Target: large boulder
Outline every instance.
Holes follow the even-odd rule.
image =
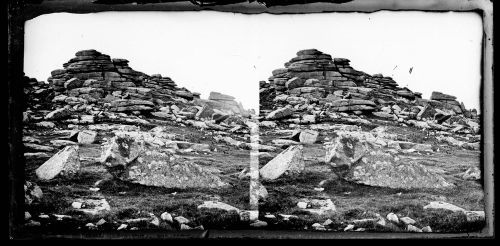
[[[454,186],[437,173],[427,169],[426,167],[410,160],[405,160],[390,153],[372,142],[360,138],[355,135],[348,133],[343,134],[339,133],[339,136],[332,142],[327,145],[327,150],[325,162],[330,163],[334,172],[345,180],[361,184],[373,186],[405,189],[424,188],[445,188]]]
[[[267,180],[273,180],[278,178],[284,174],[291,175],[299,173],[303,171],[305,167],[303,156],[303,146],[299,145],[294,145],[296,146],[291,146],[282,152],[260,169],[260,175],[262,179]]]
[[[186,160],[180,160],[168,152],[166,148],[159,145],[152,141],[148,141],[149,135],[143,135],[135,133],[122,132],[118,133],[105,144],[103,153],[101,157],[101,161],[112,175],[121,180],[144,185],[171,188],[219,188],[227,185],[217,176],[210,171]]]
[[[57,153],[48,160],[38,168],[36,170],[36,174],[39,179],[44,180],[50,180],[58,176],[70,176],[77,173],[80,168],[80,161],[78,152],[79,148],[77,145],[71,145],[66,147]]]

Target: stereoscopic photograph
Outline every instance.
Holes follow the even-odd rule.
[[[154,233],[161,236],[180,232],[207,238],[221,231],[237,237],[241,231],[263,231],[272,238],[284,233],[314,233],[320,237],[385,237],[427,237],[480,234],[488,230],[488,195],[485,188],[487,174],[484,139],[485,95],[485,25],[481,12],[437,12],[417,10],[406,11],[283,13],[262,13],[252,14],[224,11],[99,11],[87,13],[57,12],[42,14],[24,21],[22,69],[23,78],[11,84],[22,89],[19,105],[23,177],[24,197],[22,232],[32,238],[60,235],[112,235],[117,238],[135,233]]]

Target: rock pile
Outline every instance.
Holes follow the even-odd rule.
[[[84,50],[76,53],[76,56],[63,65],[64,69],[58,69],[51,72],[51,76],[47,80],[54,90],[56,96],[60,95],[57,101],[66,103],[70,102],[87,104],[92,103],[99,105],[106,103],[111,103],[111,111],[123,112],[124,111],[151,111],[154,105],[164,106],[175,98],[182,98],[187,100],[191,100],[200,94],[190,92],[184,88],[178,88],[176,84],[170,78],[162,76],[158,74],[150,76],[141,72],[136,71],[128,66],[128,60],[124,59],[111,59],[109,55],[103,54],[95,50]]]
[[[284,68],[274,70],[268,82],[260,81],[260,109],[261,117],[267,120],[298,124],[313,124],[322,122],[341,121],[353,121],[348,119],[351,115],[363,115],[370,118],[393,121],[397,123],[427,129],[443,131],[452,131],[465,134],[478,132],[472,125],[479,122],[476,110],[467,110],[463,103],[456,102],[456,97],[437,92],[432,93],[431,99],[421,99],[421,93],[414,92],[407,88],[402,88],[390,77],[385,77],[381,74],[370,75],[354,69],[349,65],[350,61],[344,58],[336,58],[315,49],[308,49],[297,52],[297,56],[286,63]],[[357,119],[358,123],[370,124],[370,122]]]
[[[421,93],[413,92],[407,88],[402,88],[390,77],[385,77],[380,74],[370,75],[354,69],[349,65],[350,60],[343,58],[333,58],[329,55],[315,49],[308,49],[297,52],[297,56],[285,63],[285,67],[273,71],[268,83],[260,81],[260,94],[262,113],[267,114],[273,107],[278,108],[283,105],[292,105],[297,111],[310,111],[317,108],[318,113],[323,112],[353,112],[357,114],[375,111],[386,117],[387,110],[380,110],[387,106],[399,105],[401,113],[403,105],[408,111],[402,112],[403,118],[415,118],[422,109],[415,107],[427,105],[444,110],[453,110],[455,114],[462,114],[467,111],[463,104],[457,102],[455,97],[435,92],[430,100],[421,99]],[[465,116],[471,117],[469,113]]]
[[[200,130],[228,131],[234,134],[246,134],[250,131],[245,123],[250,116],[250,112],[243,109],[241,103],[237,103],[234,97],[213,92],[208,100],[199,99],[199,94],[177,86],[171,79],[158,74],[148,75],[130,68],[126,59],[114,59],[95,50],[77,51],[76,56],[63,65],[64,69],[53,70],[47,84],[25,77],[24,81],[26,98],[25,117],[26,129],[47,130],[56,136],[47,146],[39,139],[28,136],[22,139],[27,151],[24,157],[46,159],[45,163],[37,169],[36,174],[39,179],[48,180],[58,177],[69,176],[79,171],[79,146],[85,149],[97,144],[105,144],[105,153],[118,157],[122,153],[108,144],[106,135],[126,129],[141,133],[141,126],[151,128],[157,124],[168,124],[183,127],[191,126]],[[168,146],[164,143],[161,147],[166,147],[171,151],[167,153],[147,154],[152,151],[145,151],[132,165],[130,160],[119,165],[111,165],[110,170],[117,170],[116,166],[126,170],[130,167],[135,172],[122,172],[119,176],[125,180],[147,185],[177,187],[197,187],[191,182],[193,176],[201,187],[205,182],[208,187],[220,186],[221,182],[215,175],[209,177],[203,169],[194,164],[177,165],[171,154],[179,150],[185,151],[211,152],[210,145],[168,141]],[[148,142],[161,142],[164,135],[149,137]],[[70,136],[60,137],[59,133],[66,134]],[[241,141],[243,147],[249,145]],[[157,128],[152,128],[156,131],[163,132]],[[50,158],[51,151],[54,155]]]
[[[250,115],[250,112],[244,109],[241,103],[235,101],[234,97],[217,92],[211,92],[209,96],[208,100],[204,99],[196,99],[194,103],[202,107],[198,116],[201,118],[214,118],[214,114],[217,114],[219,116],[227,114],[236,114],[241,115],[246,117]]]

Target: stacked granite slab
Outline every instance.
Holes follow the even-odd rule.
[[[288,62],[284,64],[285,68],[281,68],[273,71],[268,83],[261,83],[260,88],[261,102],[269,106],[273,104],[266,104],[268,96],[280,98],[281,94],[288,95],[293,99],[284,101],[292,101],[294,102],[305,101],[296,99],[304,98],[311,101],[318,101],[328,103],[329,110],[336,111],[367,111],[374,110],[376,106],[372,99],[380,98],[384,98],[388,100],[392,100],[396,97],[414,98],[415,94],[406,88],[399,88],[396,82],[389,77],[385,77],[378,75],[371,76],[363,72],[353,69],[350,65],[350,60],[343,58],[334,58],[330,55],[314,49],[308,49],[297,52],[295,57]],[[334,101],[346,99],[349,101],[339,104]]]
[[[453,110],[455,113],[459,114],[463,114],[464,111],[466,111],[465,106],[457,101],[455,96],[445,94],[440,92],[435,91],[433,92],[432,93],[430,99],[437,102],[441,103],[436,105],[440,106],[445,108]]]
[[[118,58],[111,59],[109,55],[103,54],[95,50],[83,50],[76,53],[74,58],[70,59],[67,63],[63,64],[63,69],[59,69],[52,71],[48,81],[55,92],[56,96],[61,94],[70,98],[63,100],[60,96],[58,102],[65,102],[68,100],[76,102],[102,104],[109,103],[111,111],[116,111],[120,112],[129,111],[151,111],[156,105],[163,106],[174,99],[181,98],[187,100],[191,100],[200,95],[183,88],[178,88],[174,81],[167,77],[163,77],[159,74],[151,76],[141,72],[133,70],[128,64],[129,60]]]
[[[37,81],[37,79],[24,76],[23,79],[23,87],[25,98],[23,106],[23,110],[26,110],[28,108],[39,109],[44,108],[48,108],[52,105],[51,101],[54,96],[54,93],[52,89],[49,84],[42,81]]]
[[[196,99],[194,103],[203,107],[199,115],[200,118],[213,118],[213,113],[238,114],[244,116],[248,116],[249,112],[243,108],[242,103],[236,102],[234,97],[217,92],[211,92],[207,100],[203,99]]]
[[[364,100],[379,99],[383,99],[387,101],[393,101],[395,97],[400,97],[412,100],[416,98],[421,98],[421,93],[415,93],[407,88],[402,88],[390,77],[385,77],[380,74],[370,75],[361,71],[356,70],[350,66],[350,60],[345,58],[334,58],[330,55],[314,49],[308,49],[297,52],[297,56],[293,58],[288,62],[284,64],[285,68],[276,69],[272,72],[272,76],[269,79],[270,85],[266,87],[266,84],[261,84],[262,93],[273,89],[278,97],[281,94],[287,94],[300,97],[320,99],[322,98],[335,99],[359,99]],[[354,87],[361,87],[371,89],[371,91],[355,91]]]

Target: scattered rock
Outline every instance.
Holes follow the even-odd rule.
[[[343,230],[345,231],[349,231],[353,230],[354,226],[355,225],[350,224],[346,226]]]
[[[81,131],[79,132],[77,137],[78,143],[83,144],[91,144],[95,142],[97,136],[97,132],[96,132],[89,130],[84,130],[86,131]]]
[[[455,212],[465,212],[465,209],[459,207],[452,204],[441,201],[434,201],[432,202],[422,208],[425,209],[440,209],[449,210]]]
[[[422,232],[424,231],[419,228],[410,224],[408,225],[407,226],[407,231],[412,232]]]
[[[182,216],[178,216],[174,218],[174,222],[175,221],[179,224],[186,224],[190,222],[189,220]]]
[[[260,221],[258,220],[250,224],[251,227],[258,228],[266,227],[268,225],[267,222],[263,221]]]
[[[476,167],[472,167],[468,169],[463,173],[462,178],[466,180],[480,180],[481,178],[481,171]]]
[[[468,222],[485,221],[485,212],[483,211],[465,211],[466,219]]]
[[[70,176],[75,174],[79,171],[80,167],[80,162],[78,152],[79,149],[78,146],[67,146],[53,156],[37,169],[36,170],[36,174],[39,179],[45,180],[49,180],[54,178],[57,176]]]
[[[295,146],[291,146],[277,156],[260,169],[260,173],[261,177],[265,180],[273,180],[278,178],[285,173],[290,174],[296,174],[301,172],[304,170],[305,166],[303,159],[302,154],[303,147],[299,145]]]
[[[299,139],[300,142],[306,144],[314,144],[317,140],[319,133],[319,132],[312,130],[304,130],[300,132]]]
[[[173,223],[173,219],[170,213],[166,212],[162,213],[160,217],[161,217],[161,219],[170,223]]]
[[[423,233],[424,232],[428,233],[432,232],[432,230],[430,226],[426,226],[421,229]]]
[[[400,218],[400,221],[407,225],[408,225],[412,224],[411,225],[416,223],[416,221],[408,217],[404,217]]]
[[[391,222],[398,224],[399,222],[398,216],[397,215],[393,213],[388,213],[390,214],[387,214],[386,218]]]
[[[235,211],[239,213],[241,211],[237,208],[232,206],[221,202],[215,201],[204,201],[204,203],[198,206],[198,209],[204,209],[202,208],[211,209],[217,209],[227,211]]]

